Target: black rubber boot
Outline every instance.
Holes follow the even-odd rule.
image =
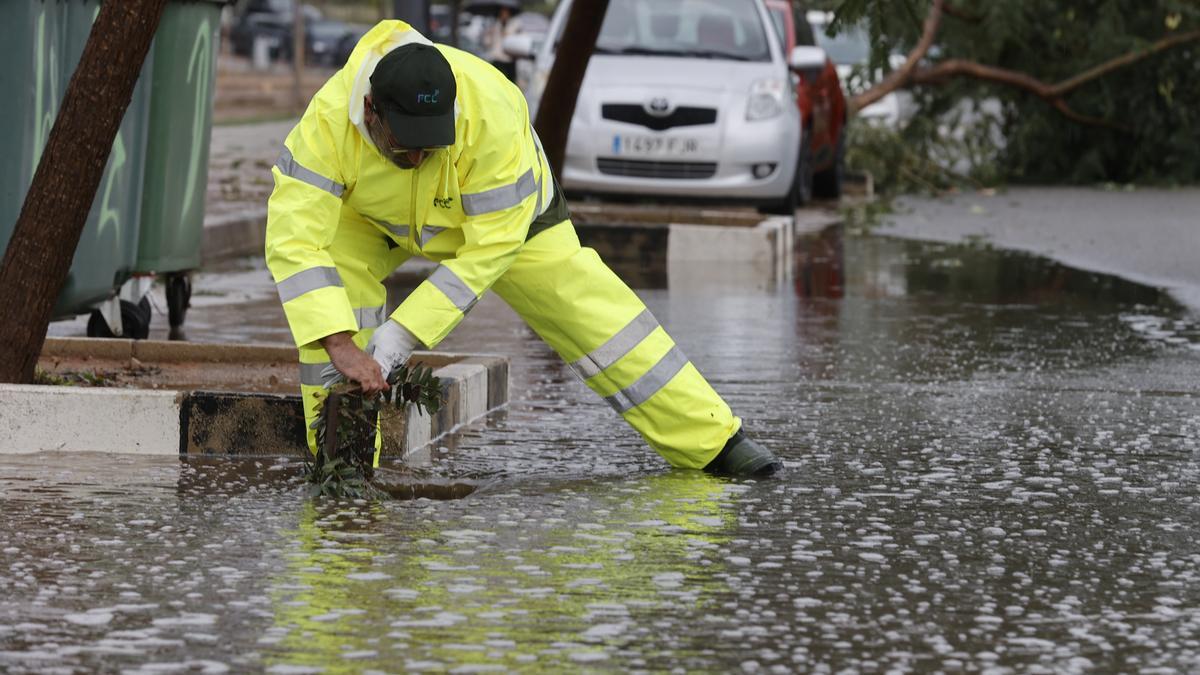
[[[729,439],[720,453],[703,470],[718,475],[740,477],[766,477],[774,475],[783,469],[783,463],[765,447],[749,438],[740,430]]]

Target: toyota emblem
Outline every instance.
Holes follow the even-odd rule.
[[[664,117],[670,114],[671,110],[671,105],[667,99],[659,97],[651,100],[645,106],[647,112],[652,115],[658,117]]]

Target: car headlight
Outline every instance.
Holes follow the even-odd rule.
[[[773,118],[783,113],[785,94],[788,89],[784,80],[771,78],[754,81],[751,87],[747,106],[746,119],[750,121]]]

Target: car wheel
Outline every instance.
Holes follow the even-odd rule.
[[[803,206],[812,201],[813,191],[813,164],[810,131],[805,129],[800,151],[800,157],[797,170],[797,182],[795,187],[797,198],[798,206]]]
[[[808,132],[805,131],[800,150],[793,181],[788,193],[781,201],[759,207],[760,212],[777,215],[794,215],[797,208],[811,200],[812,193],[811,146]]]
[[[845,173],[845,136],[844,131],[838,138],[833,165],[824,171],[815,174],[813,178],[813,193],[817,198],[835,200],[840,199],[843,191],[843,185]]]

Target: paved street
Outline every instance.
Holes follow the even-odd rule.
[[[214,3],[168,3],[151,53],[97,195],[94,229],[143,259],[156,228],[195,222],[147,208],[154,200],[194,208],[209,93],[214,107],[203,241],[181,344],[125,341],[65,340],[43,355],[40,385],[7,384],[0,469],[0,673],[130,673],[800,673],[1200,673],[1200,191],[1194,122],[1200,13],[1184,4],[1078,3],[1064,20],[992,22],[1035,15],[1046,3],[1027,2],[986,25],[936,2],[927,17],[883,0],[838,3],[834,25],[794,1],[632,2],[610,12],[578,1],[545,32],[500,21],[502,0],[462,3],[324,3],[300,13],[274,2],[226,4],[220,56]],[[472,354],[400,388],[433,411],[384,407],[378,428],[369,402],[332,396],[320,418],[352,417],[389,438],[374,479],[394,486],[385,497],[332,498],[326,487],[358,488],[371,470],[307,453],[297,388],[325,370],[314,356],[299,368],[281,295],[303,341],[343,325],[378,325],[408,297],[406,321],[424,340],[462,319],[434,351]],[[113,79],[136,66],[95,19],[119,16],[111,2],[12,3],[3,77],[22,104],[6,112],[11,186],[78,120],[54,119],[100,70]],[[455,167],[430,163],[399,178],[386,160],[322,156],[320,124],[304,126],[308,151],[280,164],[292,189],[280,193],[271,249],[286,250],[277,285],[262,257],[273,168],[302,110],[341,110],[364,95],[370,78],[370,136],[399,166],[454,136]],[[898,198],[880,223],[843,225],[863,197],[863,158],[907,180],[1002,152],[996,171],[1094,186],[1024,187]],[[427,47],[403,26],[380,25],[363,40],[346,23],[417,12],[463,46],[487,47],[488,60],[536,55],[539,110],[571,126],[570,157],[533,147],[518,94],[487,64]],[[410,242],[388,242],[388,258],[414,251],[456,264],[409,260],[396,271],[330,258],[300,213],[333,193]],[[558,214],[540,191],[544,157],[625,195],[570,201],[586,252],[553,225],[522,252],[520,266],[502,269],[508,240],[530,221],[498,222],[533,201]],[[355,43],[345,82],[311,98],[335,70],[264,63],[263,49],[276,40],[319,63]],[[733,477],[668,465],[668,460],[751,473],[739,432],[768,448],[784,469],[768,477]],[[835,198],[766,220],[755,206],[805,193],[792,159],[819,172],[813,189]],[[890,87],[924,87],[912,124],[876,126],[862,119],[891,103]],[[911,44],[914,25],[923,32],[905,77],[870,82],[882,45]],[[185,199],[136,183],[175,174],[175,154],[190,156]],[[168,339],[165,283],[150,290],[150,339]],[[312,426],[324,447],[372,449],[332,422]],[[383,250],[381,240],[343,230],[331,239],[343,255]],[[150,287],[153,273],[196,263],[143,262],[123,293]],[[407,357],[379,331],[371,348],[386,370]],[[564,353],[569,365],[486,284],[495,283]],[[50,336],[85,336],[86,315],[50,324]],[[745,199],[739,207],[671,203],[682,195]],[[1193,182],[1179,189],[1113,186],[1108,180]],[[79,263],[110,262],[102,246],[80,244]],[[247,34],[254,63],[227,50]],[[114,61],[75,70],[78,53]],[[42,163],[38,176],[59,179],[74,173]],[[1087,27],[1063,50],[1062,25]],[[187,351],[187,361],[164,367],[166,351]],[[596,255],[633,289],[611,282]],[[170,278],[175,304],[189,286]],[[990,87],[998,71],[1017,87]],[[577,97],[558,86],[584,79]],[[98,299],[115,275],[103,268]]]
[[[128,458],[65,462],[46,456],[4,460],[0,491],[25,495],[8,505],[10,526],[0,538],[0,565],[20,572],[2,579],[0,668],[35,673],[47,662],[89,670],[139,664],[301,673],[312,662],[358,670],[604,669],[775,672],[899,669],[1013,672],[1190,671],[1200,667],[1199,548],[1188,534],[1200,526],[1200,320],[1187,303],[1200,296],[1193,214],[1200,211],[1200,191],[1020,189],[998,194],[902,200],[891,224],[863,236],[830,229],[801,241],[789,285],[716,290],[710,285],[638,289],[648,306],[754,434],[783,457],[789,473],[773,481],[727,481],[670,469],[495,296],[486,296],[441,348],[511,356],[512,403],[441,441],[407,470],[438,479],[469,479],[482,488],[466,500],[357,505],[306,501],[296,462],[170,461]],[[197,341],[290,341],[270,276],[259,257],[212,264],[199,274],[186,333]],[[216,128],[208,203],[214,218],[262,213],[272,165],[290,122]],[[420,277],[396,278],[388,294],[393,307]],[[165,337],[165,305],[158,290],[153,337]],[[54,324],[53,335],[82,334],[83,321]]]
[[[840,234],[834,229],[800,247],[794,284],[775,289],[641,288],[648,306],[754,434],[786,460],[788,473],[769,481],[731,481],[670,469],[493,295],[483,300],[444,346],[512,357],[512,404],[440,442],[414,471],[439,478],[470,478],[482,487],[467,500],[361,503],[306,500],[296,462],[38,456],[0,461],[8,524],[1,537],[0,669],[29,674],[50,663],[82,670],[191,667],[233,671],[308,672],[308,663],[349,670],[608,670],[765,672],[913,670],[1019,672],[1188,672],[1200,667],[1200,546],[1191,534],[1200,524],[1200,328],[1195,317],[1156,289],[1002,250]],[[288,339],[262,264],[248,261],[203,281],[191,329],[197,339]]]

